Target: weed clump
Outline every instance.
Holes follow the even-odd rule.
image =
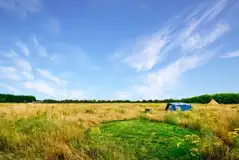
[[[85,113],[93,114],[97,112],[95,110],[91,108],[87,108],[86,110],[85,108]]]

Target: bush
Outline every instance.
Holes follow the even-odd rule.
[[[96,112],[95,110],[91,108],[87,108],[85,111],[85,113],[89,113],[92,114]]]

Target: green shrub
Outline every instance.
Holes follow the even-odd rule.
[[[91,108],[87,108],[86,110],[85,108],[85,113],[88,113],[93,114],[97,112],[95,110]]]

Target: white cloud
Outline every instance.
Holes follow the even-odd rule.
[[[47,57],[48,55],[48,54],[45,47],[39,43],[35,36],[33,36],[32,40],[35,47],[39,55],[43,57]]]
[[[127,47],[117,52],[111,57],[110,56],[110,61],[115,60],[120,60],[121,63],[124,63],[137,70],[138,72],[143,71],[147,71],[153,68],[154,65],[158,63],[162,59],[165,52],[168,46],[166,46],[168,43],[168,35],[169,31],[168,28],[164,28],[158,32],[149,36],[143,37],[137,39],[135,44],[132,45],[132,47]]]
[[[66,81],[62,80],[58,77],[51,74],[48,70],[41,69],[37,69],[35,70],[41,74],[41,76],[42,76],[47,79],[52,81],[60,85],[65,85],[68,83]]]
[[[48,18],[42,25],[43,29],[48,32],[51,33],[60,33],[61,27],[60,21],[56,18]]]
[[[190,57],[187,57],[181,58],[174,62],[170,64],[166,67],[158,70],[159,71],[147,73],[142,85],[136,86],[136,90],[140,95],[142,97],[145,99],[152,99],[159,98],[165,91],[175,87],[178,83],[182,74],[187,71],[194,68],[198,67],[201,63],[203,59],[202,57],[194,56]]]
[[[0,88],[6,88],[10,93],[15,94],[21,94],[21,91],[9,85],[2,83],[0,83]]]
[[[21,80],[22,79],[26,78],[30,80],[34,79],[34,76],[32,72],[32,67],[31,63],[27,60],[23,58],[22,58],[13,50],[12,50],[8,53],[4,54],[5,57],[10,59],[13,64],[11,68],[14,68],[15,72],[18,73],[17,76],[12,76],[16,79],[20,79],[20,77],[20,75],[23,76],[22,78],[21,76]],[[15,73],[14,75],[16,75]],[[17,77],[19,78],[16,78]]]
[[[0,79],[7,79],[11,80],[18,81],[20,80],[20,76],[18,74],[16,69],[12,67],[10,67],[0,66]]]
[[[207,30],[205,34],[196,33],[188,37],[187,38],[182,44],[183,51],[186,52],[194,52],[207,46],[211,44],[217,40],[220,37],[226,33],[229,29],[229,25],[227,24],[217,24],[214,29],[210,30]]]
[[[57,93],[55,89],[54,88],[49,86],[48,84],[43,81],[28,81],[30,82],[25,82],[24,85],[25,88],[32,89],[37,91],[41,93],[43,93],[50,96],[55,97]]]
[[[28,13],[33,13],[37,12],[41,10],[41,0],[0,0],[0,9],[2,9],[10,11],[15,11],[19,15],[24,18],[25,17],[26,17]]]
[[[30,72],[22,72],[20,73],[28,79],[28,80],[32,80],[35,79],[34,75]]]
[[[228,53],[220,57],[223,58],[232,58],[239,57],[239,50],[232,52],[228,52]]]
[[[37,54],[42,57],[50,59],[52,61],[57,64],[61,63],[61,61],[65,61],[66,58],[71,58],[72,61],[75,58],[72,58],[73,56],[78,55],[82,55],[83,52],[77,47],[76,46],[65,43],[62,43],[56,47],[54,43],[51,45],[51,49],[55,50],[56,51],[50,54],[50,52],[49,54],[45,46],[41,44],[35,36],[31,37],[31,39],[32,43],[33,41],[34,48]],[[78,58],[77,56],[76,58]],[[61,53],[63,54],[60,54]],[[73,55],[74,54],[76,55]],[[72,56],[69,56],[70,55]]]
[[[199,7],[195,9],[191,15],[182,15],[178,16],[171,21],[164,27],[157,32],[150,35],[141,39],[137,38],[134,44],[120,50],[114,55],[115,59],[120,61],[120,63],[125,63],[136,70],[137,72],[144,71],[148,71],[152,69],[155,65],[162,61],[173,51],[174,56],[178,56],[188,54],[193,54],[199,50],[204,49],[215,42],[218,38],[225,34],[229,30],[229,26],[227,23],[217,22],[214,24],[217,17],[227,6],[228,4],[226,0],[218,0],[210,7],[208,3],[204,3]]]
[[[17,53],[13,49],[8,52],[3,52],[3,56],[5,57],[7,65],[11,65],[8,67],[4,66],[0,66],[0,79],[7,80],[11,80],[20,81],[19,84],[22,84],[25,88],[36,91],[42,94],[55,99],[78,99],[85,98],[85,92],[76,88],[73,89],[68,86],[68,82],[60,77],[56,76],[56,73],[48,71],[50,70],[37,68],[37,69],[33,68],[32,63],[29,58],[27,58],[22,55]],[[35,47],[30,48],[34,50],[34,48],[38,51],[37,52],[41,57],[37,58],[47,58],[53,61],[63,60],[60,62],[64,62],[63,65],[70,64],[76,65],[72,67],[74,68],[79,65],[80,62],[88,62],[88,57],[85,52],[82,51],[78,46],[64,43],[59,44],[55,46],[51,45],[52,49],[55,51],[53,56],[47,53],[45,47],[39,43],[35,36],[31,40]],[[28,56],[30,52],[27,48],[25,44],[20,40],[16,44],[21,50],[25,56]],[[92,69],[98,70],[99,69],[95,64]],[[63,54],[58,55],[58,51]],[[67,75],[66,79],[70,77]]]
[[[19,69],[19,70],[23,71],[30,72],[32,71],[32,67],[30,62],[26,60],[22,59],[15,59],[14,61],[16,65]]]
[[[190,15],[186,16],[185,21],[184,21],[186,25],[185,29],[182,32],[180,38],[185,39],[186,39],[190,36],[201,27],[204,27],[212,22],[227,6],[227,0],[217,0],[212,2],[213,3],[210,7],[209,4],[207,2],[203,3],[196,8]]]
[[[42,93],[51,97],[51,98],[58,99],[80,99],[85,98],[83,91],[75,89],[73,90],[65,88],[61,88],[61,86],[52,84],[52,83],[45,81],[36,80],[34,81],[29,81],[24,83],[24,87],[30,89],[36,90],[38,92]]]
[[[8,58],[13,58],[18,57],[18,55],[15,51],[11,50],[10,52],[4,54],[5,57]]]
[[[212,3],[214,4],[210,7],[207,3],[199,6],[191,15],[181,15],[176,18],[156,33],[152,34],[151,38],[146,38],[141,41],[136,41],[132,47],[128,47],[132,54],[123,50],[117,52],[117,58],[122,64],[122,60],[135,69],[137,72],[142,71],[149,71],[157,64],[164,61],[167,55],[172,62],[169,64],[165,63],[163,68],[161,63],[161,69],[154,68],[156,71],[143,74],[141,80],[135,81],[134,85],[130,87],[128,92],[146,99],[161,98],[166,92],[174,90],[178,85],[183,74],[190,70],[200,66],[209,60],[218,52],[218,48],[213,48],[212,44],[213,44],[226,33],[228,32],[230,28],[228,23],[224,23],[220,21],[217,22],[216,19],[219,15],[226,7],[228,4],[226,0],[220,0]],[[176,61],[172,61],[171,59],[177,59]],[[230,55],[235,55],[238,53],[234,53]]]
[[[17,68],[17,69],[21,75],[28,79],[29,80],[31,80],[35,78],[33,74],[32,67],[31,63],[28,61],[24,59],[16,58],[18,59],[14,59],[14,62]]]
[[[30,52],[26,45],[24,44],[20,41],[19,41],[16,43],[19,48],[21,49],[25,56],[29,57],[30,56]]]
[[[126,63],[137,70],[138,71],[145,71],[149,70],[157,63],[159,59],[157,58],[159,57],[158,55],[159,53],[167,42],[166,41],[161,35],[153,38],[149,40],[148,39],[144,40],[145,41],[140,44],[136,44],[134,48],[133,46],[133,54],[127,57],[124,61]]]

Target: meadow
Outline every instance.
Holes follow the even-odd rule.
[[[211,105],[193,104],[193,109],[189,111],[166,112],[164,109],[166,104],[161,103],[155,104],[132,103],[82,104],[55,104],[13,103],[2,103],[0,106],[0,159],[5,160],[11,159],[22,160],[70,160],[91,159],[120,160],[143,159],[198,159],[235,160],[239,159],[239,105]],[[151,109],[149,113],[144,113],[146,107]]]

